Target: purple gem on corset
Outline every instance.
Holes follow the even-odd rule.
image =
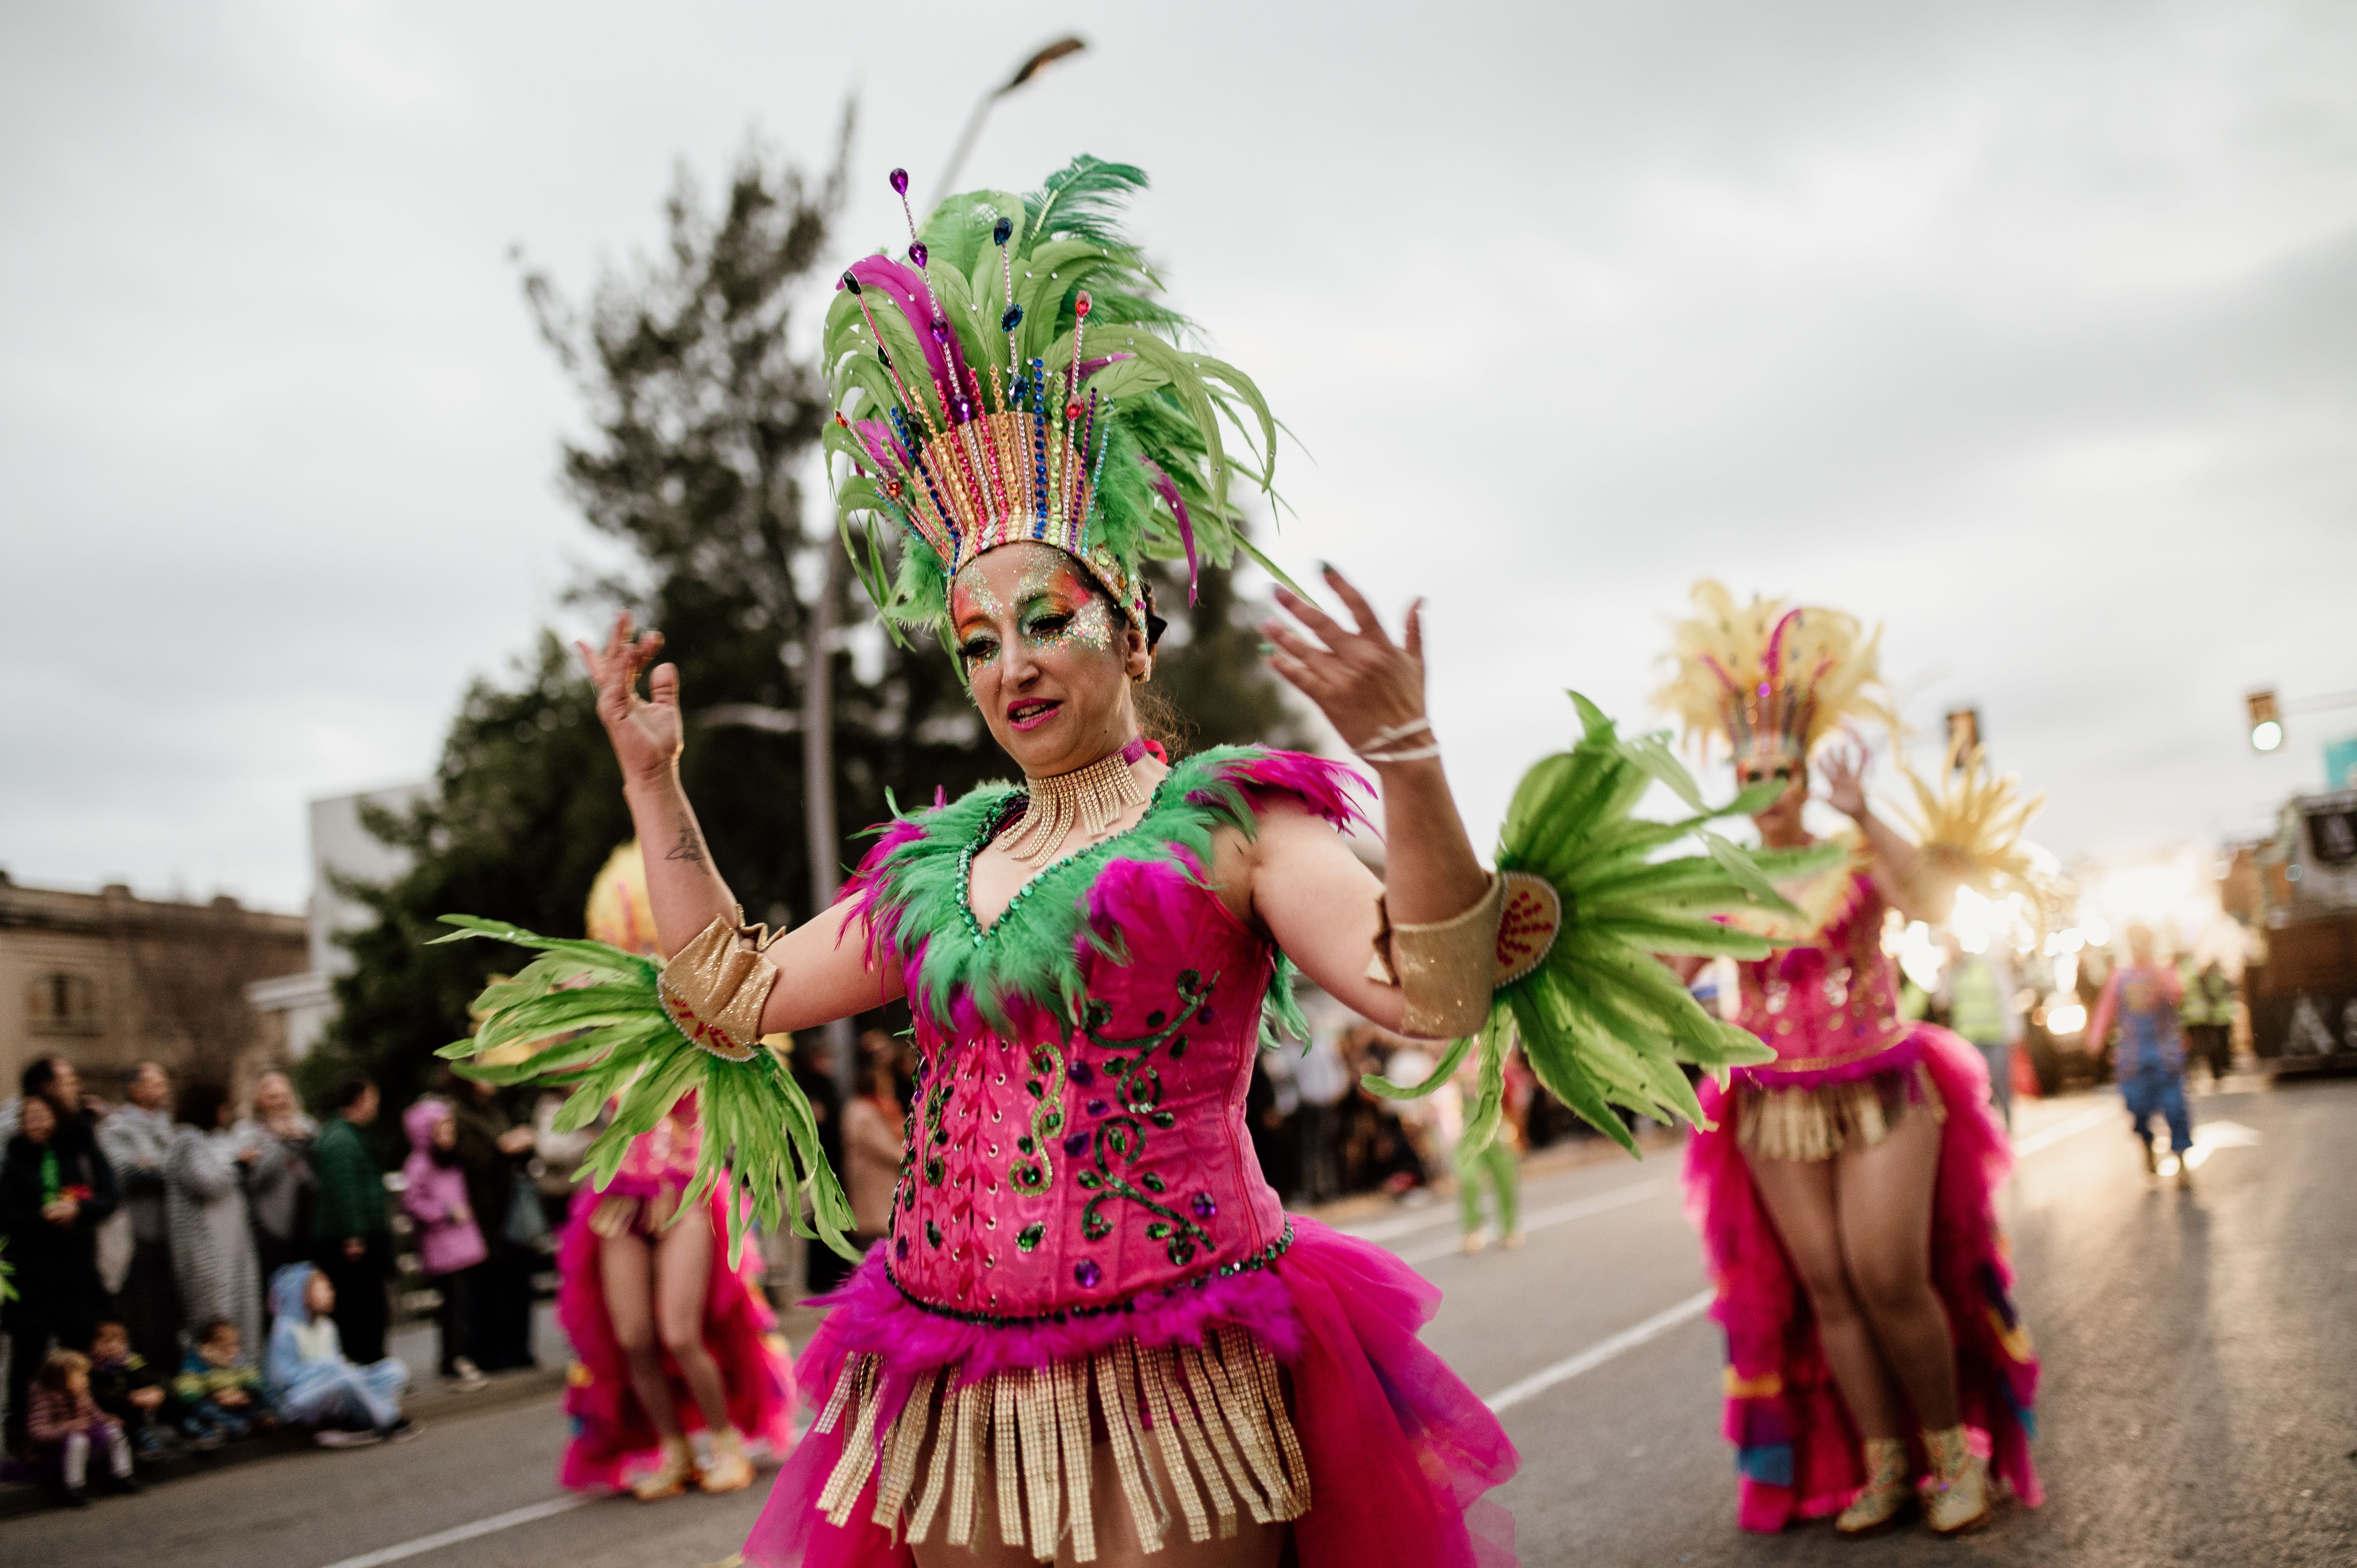
[[[1082,1289],[1095,1289],[1102,1281],[1102,1270],[1094,1261],[1083,1260],[1074,1267],[1074,1279]]]
[[[1084,1062],[1074,1062],[1069,1068],[1067,1076],[1070,1082],[1084,1088],[1092,1085],[1094,1077],[1093,1069]]]
[[[894,1245],[894,1252],[896,1259],[905,1261],[909,1251],[909,1241],[905,1236],[896,1238]]]
[[[1110,1108],[1107,1102],[1102,1100],[1090,1100],[1084,1108],[1088,1114],[1098,1116],[1102,1116],[1107,1113]]]
[[[1210,1219],[1217,1214],[1217,1203],[1209,1192],[1198,1192],[1191,1200],[1191,1210],[1199,1219]]]
[[[1068,1136],[1064,1141],[1064,1148],[1068,1156],[1078,1158],[1085,1153],[1091,1137],[1083,1132]]]

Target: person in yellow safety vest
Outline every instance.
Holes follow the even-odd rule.
[[[2014,987],[2010,965],[2000,951],[1966,952],[1953,932],[1945,938],[1947,959],[1937,991],[1949,1014],[1949,1027],[1977,1047],[1988,1064],[1992,1100],[2010,1133],[2012,1125],[2012,1056],[2022,1034],[2020,1017],[2013,1000]]]
[[[2236,988],[2214,958],[2196,972],[2190,954],[2180,961],[2179,970],[2184,990],[2179,1014],[2188,1039],[2188,1056],[2209,1064],[2213,1088],[2231,1067],[2231,1036]]]

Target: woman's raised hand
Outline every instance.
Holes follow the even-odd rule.
[[[660,631],[635,634],[629,611],[619,613],[602,652],[576,641],[597,692],[595,708],[628,780],[653,781],[667,774],[683,746],[683,728],[678,699],[679,680],[676,666],[668,663],[655,667],[648,682],[650,696],[642,700],[637,693],[638,679],[663,646]]]
[[[1278,673],[1314,703],[1351,748],[1383,750],[1395,737],[1413,749],[1427,743],[1423,734],[1409,736],[1404,726],[1415,726],[1425,716],[1424,668],[1421,658],[1420,599],[1411,604],[1405,618],[1403,643],[1394,645],[1363,596],[1330,565],[1322,574],[1356,624],[1347,628],[1307,600],[1280,587],[1275,597],[1316,639],[1283,621],[1270,620],[1261,628],[1275,646],[1269,659]]]
[[[1835,745],[1827,748],[1821,757],[1827,802],[1836,810],[1856,820],[1867,811],[1864,780],[1867,759],[1864,750]]]

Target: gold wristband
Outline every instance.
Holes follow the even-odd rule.
[[[1394,923],[1392,927],[1392,947],[1403,997],[1402,1033],[1424,1037],[1453,1038],[1471,1034],[1482,1026],[1490,1011],[1496,965],[1496,941],[1504,902],[1504,884],[1492,874],[1482,897],[1470,908],[1447,921],[1426,924]]]
[[[1394,925],[1383,896],[1377,897],[1379,926],[1366,978],[1404,991],[1403,1033],[1422,1036],[1452,1038],[1472,1033],[1485,1023],[1494,991],[1531,973],[1550,951],[1564,922],[1561,897],[1544,879],[1523,872],[1493,873],[1488,891],[1474,906],[1448,921],[1422,925]]]
[[[724,917],[717,917],[665,965],[659,979],[659,993],[674,1024],[695,1044],[725,1059],[740,1062],[751,1059],[761,1033],[759,1021],[767,998],[779,975],[777,970],[759,957],[763,937]],[[739,945],[749,937],[754,946]]]

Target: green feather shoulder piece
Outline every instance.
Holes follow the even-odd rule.
[[[696,1045],[672,1022],[657,990],[658,962],[597,941],[548,939],[510,925],[457,914],[442,919],[460,929],[436,940],[445,942],[484,938],[538,950],[543,954],[511,979],[491,984],[478,998],[479,1033],[440,1049],[464,1077],[503,1086],[535,1083],[571,1090],[554,1121],[560,1132],[587,1127],[610,1100],[615,1115],[587,1151],[584,1169],[600,1188],[615,1176],[632,1139],[652,1131],[686,1093],[696,1092],[702,1135],[696,1178],[679,1207],[684,1213],[725,1180],[736,1200],[728,1204],[731,1265],[739,1259],[748,1217],[772,1230],[782,1223],[855,1261],[858,1255],[845,1236],[855,1225],[846,1197],[822,1153],[813,1109],[778,1054],[763,1048],[744,1063],[726,1060]]]
[[[1370,1076],[1367,1088],[1390,1099],[1433,1093],[1479,1048],[1479,1084],[1461,1147],[1478,1153],[1494,1135],[1501,1114],[1504,1058],[1518,1036],[1534,1076],[1578,1116],[1635,1153],[1637,1145],[1615,1109],[1701,1123],[1704,1116],[1682,1063],[1718,1073],[1774,1056],[1752,1034],[1706,1013],[1657,954],[1760,958],[1791,940],[1756,934],[1710,917],[1749,909],[1792,909],[1774,881],[1813,873],[1845,853],[1838,844],[1790,852],[1747,852],[1708,830],[1712,821],[1760,809],[1785,785],[1772,781],[1716,810],[1706,808],[1694,780],[1658,735],[1621,740],[1609,717],[1574,692],[1584,734],[1570,750],[1541,759],[1518,785],[1494,856],[1498,871],[1541,878],[1561,900],[1561,925],[1543,959],[1498,990],[1480,1035],[1455,1041],[1427,1080],[1409,1086]],[[1654,781],[1668,785],[1695,813],[1665,823],[1631,814]],[[1660,853],[1683,841],[1698,842],[1703,853],[1663,858]]]

